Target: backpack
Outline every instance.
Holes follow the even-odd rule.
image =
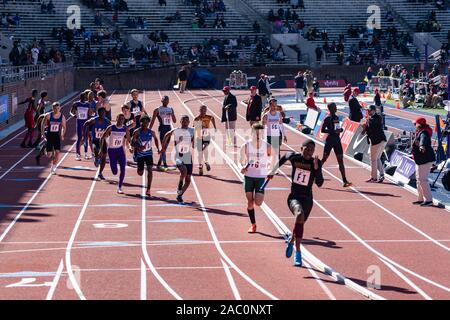
[[[444,187],[447,191],[450,191],[450,170],[447,170],[443,175],[442,179],[442,183]]]

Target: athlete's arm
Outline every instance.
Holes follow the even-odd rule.
[[[131,146],[135,148],[136,149],[140,149],[138,148],[142,147],[138,141],[137,141],[139,133],[139,129],[133,132],[133,135],[131,139]]]
[[[315,180],[316,185],[319,187],[323,186],[324,180],[322,172],[322,164],[320,160],[319,161],[318,156],[315,156],[314,159]]]
[[[77,107],[75,102],[72,106],[71,110],[70,111],[70,115],[74,117],[76,117],[76,113]]]
[[[64,141],[64,137],[66,132],[66,119],[64,115],[62,115],[62,120],[61,127],[62,125],[61,132],[61,141]]]
[[[90,128],[93,124],[95,120],[94,121],[94,118],[90,119],[83,124],[83,132],[80,143],[83,144],[84,139],[87,138],[88,128]]]
[[[295,154],[293,152],[289,152],[285,154],[285,155],[281,157],[277,164],[274,166],[272,170],[269,174],[267,178],[270,179],[272,179],[276,172],[278,168],[279,168],[283,165],[288,161],[290,161],[291,157]]]
[[[100,150],[99,154],[101,158],[102,151],[104,147],[103,147],[106,142],[107,141],[105,141],[107,137],[111,134],[112,126],[111,124],[105,131],[102,136],[100,146]]]
[[[172,129],[172,130],[166,133],[163,140],[162,144],[162,148],[161,153],[165,153],[166,150],[168,146],[170,139],[172,135],[175,130],[176,129]],[[176,140],[175,143],[176,145]]]
[[[50,118],[50,114],[47,114],[41,123],[41,130],[42,136],[44,136],[45,128],[45,127],[48,123]]]
[[[240,162],[242,167],[241,171],[242,175],[243,173],[244,175],[247,170],[248,158],[247,145],[249,144],[245,143],[241,148],[240,153]]]
[[[152,130],[151,129],[151,133],[154,139],[155,145],[157,149],[158,153],[160,153],[160,151],[159,140],[158,140],[156,135],[154,131]]]
[[[287,143],[287,137],[285,133],[285,129],[284,125],[283,120],[284,117],[282,115],[279,120],[280,131],[283,137],[284,144],[285,143]],[[281,113],[279,114],[281,115]]]
[[[128,128],[126,128],[125,140],[125,144],[126,148],[130,149],[131,151],[131,141],[130,132]]]
[[[262,118],[262,123],[265,127],[267,124],[267,114],[265,111]]]
[[[215,118],[213,117],[211,117],[211,121],[215,130],[217,130],[216,123],[215,122]]]
[[[149,128],[151,130],[154,124],[155,120],[158,115],[159,112],[157,107],[153,112],[152,118],[150,123]]]
[[[173,108],[171,108],[172,110],[172,114],[171,115],[173,123],[176,123],[176,118]]]
[[[321,133],[325,133],[327,134],[331,133],[331,129],[330,126],[331,122],[331,118],[330,117],[326,117],[324,120],[321,130]]]

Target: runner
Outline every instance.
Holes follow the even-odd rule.
[[[292,166],[292,177],[291,192],[288,197],[287,202],[290,210],[296,218],[295,225],[293,229],[292,234],[288,240],[286,251],[286,257],[288,258],[292,256],[294,241],[295,241],[296,252],[294,262],[294,266],[302,266],[302,259],[300,247],[303,236],[304,229],[304,225],[308,218],[313,206],[313,200],[312,187],[315,182],[319,188],[323,185],[324,181],[322,173],[322,165],[317,156],[313,157],[315,149],[315,142],[309,139],[302,143],[302,153],[289,152],[282,157],[279,162],[268,176],[268,179],[272,179],[277,169],[289,161]]]
[[[64,141],[64,136],[66,132],[66,120],[65,116],[61,112],[60,102],[54,102],[52,106],[53,111],[45,115],[44,121],[42,123],[41,132],[45,132],[45,126],[47,126],[46,137],[47,141],[46,145],[46,149],[48,157],[52,160],[51,171],[52,174],[56,174],[56,168],[59,158],[61,147],[61,141]]]
[[[332,150],[334,150],[338,163],[343,182],[343,187],[349,187],[353,184],[347,180],[345,171],[344,160],[344,154],[341,142],[340,135],[344,130],[341,128],[338,115],[336,117],[337,107],[335,103],[329,103],[327,106],[330,114],[323,121],[321,132],[327,134],[322,160],[322,165],[326,162]]]
[[[265,126],[267,135],[267,142],[271,145],[273,149],[278,151],[278,161],[281,157],[281,149],[282,141],[287,144],[287,138],[284,131],[283,118],[281,112],[277,110],[277,101],[274,97],[269,100],[269,110],[263,114],[263,125]]]
[[[145,114],[147,114],[147,110],[146,112],[145,107],[142,102],[142,101],[139,100],[139,90],[135,89],[134,88],[131,92],[132,100],[129,101],[128,104],[129,107],[136,120],[136,126],[139,126],[140,122],[140,117]]]
[[[96,106],[97,108],[104,107],[106,111],[106,116],[110,121],[112,120],[111,107],[109,102],[107,98],[106,97],[106,91],[102,90],[97,93],[97,101]]]
[[[85,90],[88,101],[87,102],[89,106],[88,114],[88,118],[90,119],[96,117],[97,113],[97,103],[95,99],[95,91],[91,90]],[[94,158],[94,154],[95,154],[92,141],[92,135],[88,135],[88,143],[91,151],[91,155],[89,158],[86,154],[84,159],[89,159]]]
[[[80,95],[80,100],[74,103],[71,109],[70,114],[77,118],[77,131],[76,152],[76,156],[75,161],[81,161],[81,156],[80,152],[81,140],[83,133],[83,126],[87,119],[89,115],[89,104],[86,102],[87,98],[86,92],[82,92]],[[85,159],[91,159],[88,155],[88,141],[85,139],[84,144]]]
[[[264,192],[261,188],[270,170],[273,154],[271,146],[262,139],[264,127],[262,124],[257,123],[252,125],[252,139],[246,142],[241,148],[241,163],[242,167],[241,172],[244,176],[244,188],[247,200],[247,210],[251,223],[248,233],[256,233],[256,225],[254,205],[261,206],[264,200]]]
[[[35,128],[38,128],[39,134],[34,145],[33,145],[36,149],[37,150],[37,154],[35,158],[37,166],[40,166],[40,160],[42,156],[46,154],[46,150],[47,140],[45,136],[46,132],[44,130],[44,134],[40,133],[42,129],[42,124],[46,118],[46,116],[50,113],[46,113],[40,116],[39,116],[35,124]]]
[[[199,175],[203,175],[203,159],[205,160],[205,164],[207,171],[211,171],[211,167],[208,161],[209,154],[206,150],[210,143],[211,137],[210,127],[211,123],[214,127],[214,130],[217,130],[214,117],[210,115],[207,115],[207,106],[203,105],[200,108],[200,115],[194,119],[194,123],[196,142],[197,149],[198,155],[199,171]]]
[[[34,133],[34,128],[36,120],[35,119],[34,115],[36,108],[36,99],[38,92],[36,89],[33,89],[30,97],[29,97],[25,100],[19,103],[18,104],[18,105],[27,104],[26,110],[24,114],[25,126],[27,128],[27,132],[20,146],[23,148],[27,147],[25,146],[31,147],[33,146],[32,141]],[[27,146],[27,144],[26,143],[27,139],[29,141]]]
[[[158,153],[160,153],[159,143],[154,131],[149,129],[150,118],[146,114],[140,118],[141,127],[135,130],[132,140],[132,145],[136,151],[137,163],[138,163],[137,170],[138,175],[142,176],[144,172],[146,165],[147,169],[147,185],[146,196],[151,197],[150,191],[153,177],[152,172],[153,163],[152,140],[154,140]]]
[[[97,168],[100,164],[100,169],[98,177],[99,180],[105,180],[105,179],[102,173],[106,164],[106,156],[107,152],[105,143],[100,149],[101,143],[101,139],[104,133],[111,123],[106,117],[106,110],[104,107],[100,107],[97,111],[99,115],[86,121],[83,127],[83,136],[82,141],[91,135],[92,139],[91,140],[93,145],[94,155],[94,163]]]
[[[122,187],[125,176],[126,160],[125,147],[130,145],[130,135],[128,130],[125,125],[125,118],[123,113],[119,113],[116,118],[116,124],[108,127],[104,133],[101,139],[100,153],[99,157],[102,158],[103,156],[102,150],[106,149],[105,148],[106,139],[109,137],[107,151],[109,157],[111,172],[112,170],[113,175],[117,175],[118,171],[117,167],[118,163],[120,167],[120,172],[117,193],[123,194]]]
[[[158,119],[159,125],[158,129],[160,137],[160,141],[163,141],[165,136],[172,128],[172,122],[176,124],[176,118],[174,113],[173,108],[168,106],[169,102],[169,96],[164,96],[161,101],[162,105],[154,110],[150,125],[150,130],[152,129],[156,118]],[[168,167],[165,152],[161,152],[160,157],[158,161],[157,167],[161,170],[161,164],[163,164],[166,171]]]
[[[181,127],[172,129],[164,136],[161,153],[165,153],[166,151],[172,135],[174,136],[175,154],[176,165],[180,172],[180,177],[177,192],[177,200],[180,204],[184,202],[182,197],[190,185],[193,168],[192,155],[192,150],[194,147],[194,135],[193,128],[189,128],[189,116],[183,115],[180,121]]]

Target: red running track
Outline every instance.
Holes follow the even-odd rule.
[[[22,168],[33,166],[34,158],[29,154],[0,180],[1,190],[9,190],[0,196],[0,298],[8,299],[366,299],[362,295],[312,267],[294,268],[291,260],[284,257],[285,243],[277,228],[265,214],[272,210],[290,230],[293,221],[286,204],[289,182],[281,173],[271,182],[266,193],[266,208],[257,211],[258,234],[246,234],[249,222],[246,213],[246,202],[239,175],[233,169],[237,154],[214,143],[209,147],[217,162],[205,176],[198,176],[195,158],[193,183],[183,198],[190,204],[181,206],[175,202],[178,171],[154,172],[151,198],[141,197],[145,179],[138,176],[132,163],[127,169],[123,195],[116,195],[116,180],[107,165],[105,172],[108,181],[95,181],[96,170],[91,160],[75,161],[72,146],[75,140],[75,122],[71,120],[57,176],[48,176],[48,162],[44,169]],[[432,207],[421,211],[409,204],[415,197],[403,189],[387,183],[380,185],[367,185],[363,182],[369,172],[351,162],[346,162],[349,176],[355,185],[354,189],[341,189],[336,161],[330,158],[325,167],[326,182],[323,188],[314,190],[316,203],[306,228],[304,247],[312,254],[354,282],[365,288],[372,275],[378,273],[382,288],[369,290],[386,299],[448,299],[450,282],[448,273],[450,241],[448,237],[450,226],[447,212]],[[221,115],[221,91],[196,91],[183,94],[171,91],[159,92],[145,92],[141,97],[149,111],[155,108],[161,95],[168,95],[177,115],[195,113],[203,100],[214,114]],[[14,139],[0,148],[0,177],[28,152],[16,147],[20,141]],[[283,149],[298,148],[305,138],[297,132],[288,131],[288,143]],[[112,94],[113,115],[129,97],[125,94]],[[239,117],[238,128],[247,128],[248,124]],[[225,130],[217,118],[219,132]],[[318,145],[317,152],[321,155],[322,147]],[[282,172],[290,172],[286,166]]]

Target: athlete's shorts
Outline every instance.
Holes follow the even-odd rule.
[[[59,133],[53,134],[49,133],[51,134],[47,134],[47,141],[46,148],[47,152],[51,152],[55,150],[60,151],[61,149],[61,139]]]
[[[293,209],[298,205],[300,206],[300,210],[305,215],[304,219],[305,223],[308,218],[313,207],[313,198],[309,196],[301,196],[290,194],[288,197],[287,202],[288,206],[292,213],[293,213]]]
[[[267,136],[267,143],[271,145],[271,146],[275,146],[271,143],[274,143],[276,147],[280,148],[280,147],[282,144],[282,136],[280,135],[280,136],[276,137],[278,136]],[[276,143],[277,139],[279,140],[277,146]]]
[[[265,178],[257,178],[245,176],[244,183],[244,188],[246,193],[249,192],[254,193],[252,192],[264,194],[264,190],[260,190],[261,186],[264,184],[265,180]]]
[[[335,154],[338,155],[343,155],[343,150],[341,142],[341,139],[337,136],[328,136],[325,142],[324,153],[329,155],[332,149],[334,149]]]
[[[152,155],[148,155],[150,156],[137,157],[137,167],[138,171],[143,171],[146,165],[147,169],[147,170],[151,170],[153,166],[153,157]]]
[[[160,137],[160,141],[162,142],[164,138],[164,137],[166,134],[167,133],[171,130],[171,126],[166,126],[160,125],[158,129]]]
[[[181,171],[183,171],[183,168],[186,168],[187,175],[192,175],[193,171],[193,167],[192,160],[187,163],[183,162],[183,160],[178,158],[177,157],[176,162],[175,160],[177,168]]]
[[[199,151],[203,151],[204,150],[209,146],[210,142],[209,138],[208,140],[200,139],[201,138],[197,138],[196,141],[197,150]]]
[[[101,140],[99,139],[93,139],[92,141],[94,148],[94,149],[98,150],[99,153],[100,151],[100,150]],[[104,155],[105,154],[107,153],[107,147],[105,142],[103,145],[103,149],[101,151]]]

